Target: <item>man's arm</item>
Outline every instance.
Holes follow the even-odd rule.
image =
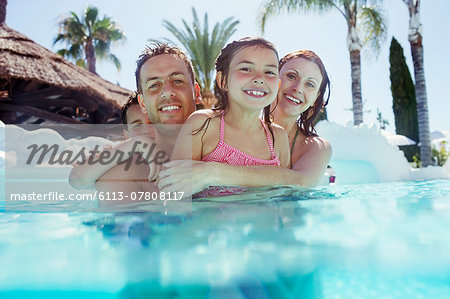
[[[99,156],[104,155],[105,159],[100,163],[97,158],[91,160],[96,163],[88,163],[89,159],[80,165],[73,167],[69,175],[69,183],[76,189],[84,189],[93,188],[97,179],[99,178],[109,170],[121,163],[129,159],[129,157],[133,155],[133,153],[137,153],[142,151],[142,144],[152,142],[154,140],[144,136],[139,136],[132,139],[127,140],[116,147],[112,149],[106,150],[100,153]]]

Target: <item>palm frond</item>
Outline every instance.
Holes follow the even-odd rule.
[[[357,18],[358,22],[357,26],[358,32],[361,37],[363,47],[367,44],[378,54],[380,50],[382,43],[386,40],[387,30],[382,10],[378,7],[374,6],[362,6],[358,12],[358,16]]]
[[[214,68],[215,59],[228,40],[236,32],[236,27],[239,22],[232,17],[227,18],[225,21],[216,23],[213,27],[211,34],[207,12],[203,17],[203,24],[201,23],[196,10],[192,7],[192,15],[193,19],[190,25],[186,20],[182,19],[183,28],[181,30],[167,20],[163,20],[163,26],[175,37],[188,53],[194,65],[194,71],[203,92],[210,92]],[[151,39],[148,41],[159,42],[159,40]],[[167,38],[162,40],[174,43]]]
[[[159,44],[166,43],[170,45],[177,46],[178,46],[177,43],[176,43],[171,40],[167,38],[163,38],[161,39],[150,39],[146,40],[152,43],[156,43]]]
[[[59,50],[58,53],[63,54],[66,58],[74,60],[79,65],[81,65],[82,53],[85,48],[87,43],[92,42],[96,56],[101,59],[107,59],[113,62],[119,70],[120,68],[120,62],[118,63],[117,57],[110,53],[111,44],[117,42],[126,40],[125,35],[119,26],[109,17],[105,16],[101,19],[98,18],[98,8],[89,5],[79,17],[76,13],[72,12],[66,17],[62,18],[59,22],[59,33],[55,38],[53,44],[62,43],[66,43],[66,51]]]
[[[70,13],[73,18],[77,23],[82,24],[82,22],[80,20],[78,16],[75,12],[71,11]]]
[[[118,70],[119,72],[121,69],[121,65],[120,61],[115,55],[110,53],[108,56],[108,59],[113,62],[116,67]]]
[[[76,60],[76,65],[85,69],[86,69],[86,62],[85,60],[80,58],[81,59]]]
[[[97,22],[98,10],[97,8],[92,6],[88,6],[85,10],[84,15],[84,22],[89,30],[89,33],[92,33],[93,31],[94,24]]]
[[[264,34],[266,24],[268,19],[276,15],[283,13],[293,13],[302,11],[305,12],[312,11],[321,13],[329,10],[333,8],[337,8],[342,13],[339,7],[335,2],[339,2],[341,1],[325,0],[270,0],[262,4],[258,17],[258,22],[260,25],[261,32]]]
[[[66,49],[61,49],[56,52],[56,53],[61,56],[65,57],[67,54],[68,50]]]

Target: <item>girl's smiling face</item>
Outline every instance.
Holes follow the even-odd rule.
[[[282,67],[280,71],[280,76],[281,84],[278,92],[279,108],[283,109],[285,113],[297,116],[308,109],[309,107],[313,106],[319,94],[319,90],[323,79],[319,66],[315,63],[303,58],[294,58],[286,62]]]
[[[225,87],[224,88],[228,93],[229,100],[241,106],[250,107],[253,109],[260,109],[272,103],[276,97],[279,85],[278,64],[277,54],[274,51],[264,47],[255,45],[241,49],[234,55],[231,61]]]

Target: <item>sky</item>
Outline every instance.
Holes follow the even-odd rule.
[[[121,60],[122,68],[119,73],[111,62],[97,62],[97,71],[101,77],[131,90],[135,90],[134,72],[137,58],[150,39],[168,38],[177,41],[162,25],[163,20],[168,20],[180,29],[184,18],[189,25],[193,19],[190,7],[195,7],[201,20],[207,12],[210,26],[231,16],[240,21],[236,31],[231,40],[247,36],[262,36],[257,18],[263,0],[193,0],[189,1],[175,0],[156,1],[150,0],[130,0],[126,1],[108,0],[73,0],[69,1],[51,0],[32,1],[26,0],[8,0],[6,24],[47,48],[56,52],[63,44],[53,46],[53,40],[58,32],[58,19],[72,11],[80,14],[87,5],[94,5],[99,8],[100,16],[108,15],[123,29],[127,38],[124,43],[112,46],[111,51]],[[329,120],[344,125],[352,121],[353,115],[349,109],[352,105],[351,88],[350,63],[346,40],[347,26],[344,18],[336,9],[321,14],[300,12],[273,17],[268,20],[264,37],[275,44],[281,57],[290,52],[299,49],[309,49],[314,51],[320,56],[328,71],[332,85],[330,101],[327,110]],[[448,83],[450,66],[450,36],[448,32],[450,21],[447,14],[450,10],[450,0],[421,1],[421,21],[423,28],[424,59],[430,124],[430,131],[450,129],[450,97],[445,87]],[[362,59],[362,96],[364,104],[364,123],[370,125],[376,122],[378,108],[390,124],[386,129],[393,132],[395,128],[389,74],[389,47],[393,35],[402,46],[411,74],[414,78],[412,61],[408,39],[408,10],[402,0],[385,0],[382,7],[388,28],[386,40],[377,56],[374,52],[364,52]]]

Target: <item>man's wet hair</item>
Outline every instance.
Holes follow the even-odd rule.
[[[194,71],[193,66],[191,61],[188,57],[182,50],[175,46],[171,46],[166,43],[153,43],[146,46],[145,50],[141,54],[138,59],[136,63],[137,64],[135,73],[136,85],[138,92],[142,93],[142,88],[140,82],[140,71],[145,62],[151,58],[160,55],[164,54],[168,54],[175,55],[185,63],[187,68],[190,75],[192,84],[194,84],[195,80]]]

